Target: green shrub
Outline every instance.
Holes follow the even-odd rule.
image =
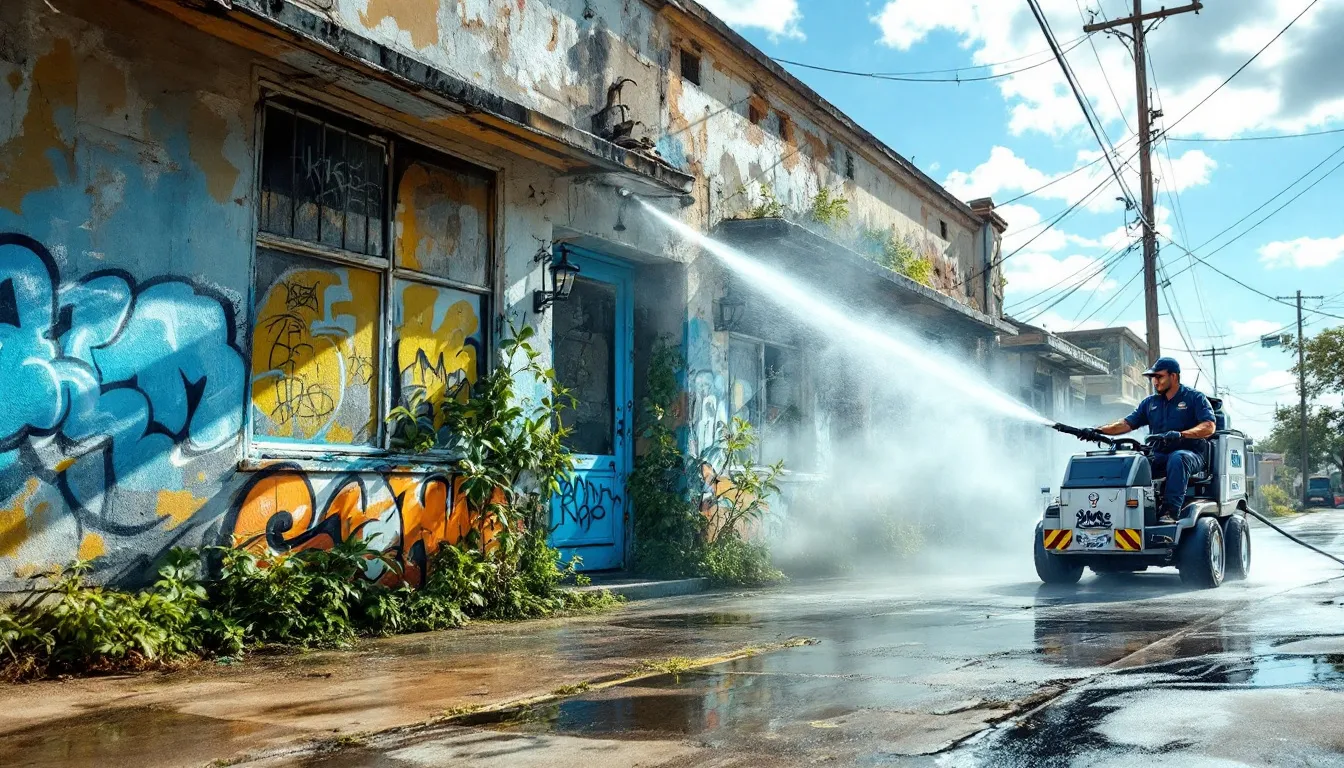
[[[828,226],[834,226],[847,220],[849,216],[849,202],[840,191],[833,192],[829,187],[822,186],[812,201],[809,212],[812,219],[821,224]]]
[[[1294,514],[1294,500],[1286,490],[1276,484],[1268,484],[1263,487],[1262,494],[1268,506],[1267,513],[1274,516],[1286,516]]]
[[[781,462],[764,468],[754,464],[755,437],[749,424],[740,419],[721,428],[716,452],[721,454],[728,469],[716,475],[714,489],[705,489],[702,509],[692,498],[693,491],[702,487],[701,459],[684,455],[679,448],[669,412],[679,396],[678,373],[682,364],[674,349],[662,342],[654,350],[647,375],[648,393],[641,405],[639,428],[639,449],[627,487],[634,510],[635,549],[634,566],[636,571],[661,577],[703,576],[717,585],[759,585],[781,581],[784,575],[772,567],[768,546],[747,539],[748,529],[757,529],[768,509],[768,500],[779,495],[778,479],[784,467]]]
[[[759,183],[759,201],[746,212],[745,218],[751,219],[772,218],[779,218],[783,216],[784,210],[783,204],[778,201],[771,186],[764,183]]]

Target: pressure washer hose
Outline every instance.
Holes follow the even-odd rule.
[[[1279,533],[1298,544],[1330,559],[1344,566],[1344,559],[1331,554],[1320,549],[1304,541],[1289,533],[1268,519],[1263,515],[1251,509],[1247,508],[1247,512]]]

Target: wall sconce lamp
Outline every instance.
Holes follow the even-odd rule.
[[[569,261],[567,249],[562,246],[556,249],[559,254],[558,262],[546,248],[540,249],[534,259],[535,264],[550,260],[549,270],[552,290],[545,290],[545,274],[543,271],[543,288],[534,292],[534,313],[539,314],[548,306],[558,301],[565,301],[570,295],[580,270],[578,266]]]
[[[715,330],[731,332],[737,330],[745,310],[746,302],[733,290],[732,285],[728,284],[725,289],[715,308]]]

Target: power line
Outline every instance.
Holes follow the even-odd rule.
[[[1035,69],[1050,63],[1051,58],[1007,72],[967,77],[932,78],[911,76],[922,74],[936,74],[942,72],[957,72],[972,69],[1000,66],[995,64],[949,70],[906,73],[887,73],[855,71],[823,66],[781,58],[773,58],[777,63],[835,74],[898,82],[929,83],[965,83],[989,81],[1008,77]],[[1073,42],[1068,51],[1077,48],[1088,35],[1084,35]]]
[[[1090,270],[1094,271],[1086,277],[1078,280],[1083,283],[1089,282],[1093,278],[1103,269],[1107,269],[1115,263],[1135,246],[1132,242],[1126,247],[1119,247],[1113,248],[1097,260],[1089,263],[1078,269],[1051,285],[1031,295],[1012,303],[1007,309],[1018,311],[1031,311],[1048,299],[1026,306],[1030,302],[1039,298],[1053,290],[1068,283],[1071,287],[1081,273]]]
[[[1247,68],[1266,50],[1293,26],[1301,18],[1319,2],[1319,0],[1311,0],[1305,8],[1300,12],[1272,38],[1245,62],[1193,107],[1164,130],[1164,134],[1169,132],[1207,102]]]
[[[1222,138],[1209,138],[1185,136],[1181,137],[1171,136],[1166,139],[1175,142],[1198,143],[1218,143],[1264,141],[1308,137],[1344,133],[1344,128],[1295,133]]]
[[[1296,306],[1296,305],[1266,293],[1225,272],[1170,238],[1164,235],[1162,236],[1178,248],[1194,257],[1199,263],[1248,290],[1258,295],[1286,306]],[[1302,307],[1304,311],[1344,321],[1344,315],[1336,315],[1317,309]]]
[[[1119,170],[1107,150],[1115,151],[1108,139],[1104,139],[1090,109],[1090,103],[1083,94],[1068,63],[1064,53],[1060,48],[1047,19],[1039,6],[1038,0],[1028,0],[1029,5],[1064,74],[1065,78],[1083,113],[1089,128],[1096,139],[1116,180],[1127,198],[1127,208],[1134,207],[1133,195],[1129,190]]]

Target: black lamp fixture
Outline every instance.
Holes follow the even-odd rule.
[[[569,260],[568,250],[562,246],[556,249],[559,253],[558,261],[546,248],[540,249],[534,258],[534,262],[539,263],[550,260],[549,270],[551,277],[552,290],[547,291],[545,287],[545,273],[543,273],[543,288],[534,292],[534,313],[540,313],[548,306],[558,301],[565,301],[572,292],[580,268]]]
[[[731,332],[737,330],[745,311],[746,303],[733,288],[732,283],[727,283],[723,294],[719,299],[715,308],[715,330]]]

